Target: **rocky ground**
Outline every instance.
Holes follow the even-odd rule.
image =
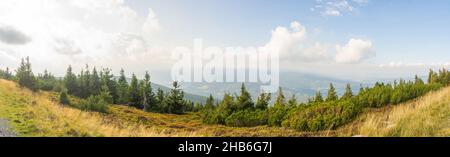
[[[0,119],[0,137],[12,137],[17,136],[13,133],[15,132],[10,131],[10,127],[8,125],[8,121],[4,120],[5,119]]]

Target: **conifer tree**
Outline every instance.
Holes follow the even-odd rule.
[[[232,111],[234,106],[235,106],[235,102],[234,98],[231,94],[225,93],[223,98],[219,106],[220,106],[220,107],[222,111],[226,110],[227,111]],[[211,94],[210,97],[211,98],[213,99]]]
[[[254,108],[254,103],[249,92],[247,90],[244,83],[243,82],[241,88],[241,92],[240,94],[237,98],[237,107],[242,110]]]
[[[67,90],[67,93],[72,95],[76,93],[77,93],[78,87],[77,83],[77,79],[76,75],[72,72],[72,68],[69,64],[69,66],[67,70],[66,74],[64,78],[64,85]]]
[[[167,112],[166,107],[167,109],[167,105],[165,103],[165,95],[164,91],[160,88],[157,89],[156,98],[157,108],[159,109],[156,109],[160,112]]]
[[[118,86],[113,74],[111,74],[111,70],[107,68],[104,68],[100,73],[101,86],[107,86],[111,96],[113,99],[113,103],[116,104],[118,103],[119,96],[118,93],[118,89],[117,91]]]
[[[100,93],[102,86],[100,78],[98,73],[95,67],[94,66],[92,74],[90,78],[90,87],[89,89],[91,94],[94,95],[98,95]]]
[[[119,98],[118,103],[123,104],[124,104],[128,103],[129,99],[129,86],[125,76],[124,71],[125,70],[121,69],[120,74],[120,76],[118,80],[118,94]]]
[[[2,79],[11,80],[13,76],[9,68],[10,67],[6,67],[6,70],[4,70],[0,69],[0,78]]]
[[[297,98],[296,97],[294,93],[292,96],[288,101],[288,103],[287,103],[289,108],[292,108],[297,106],[298,104]]]
[[[318,91],[315,96],[314,101],[316,103],[320,103],[324,101],[322,95],[320,91]]]
[[[353,97],[353,93],[351,87],[351,86],[352,85],[348,84],[347,83],[346,88],[344,95],[340,98],[343,100],[346,100],[352,98]]]
[[[261,110],[266,110],[268,108],[271,97],[271,94],[270,93],[262,92],[258,98],[256,103],[255,108]]]
[[[84,73],[84,77],[81,77],[83,84],[82,92],[82,96],[85,98],[89,97],[91,94],[90,88],[91,86],[91,76],[89,68],[89,67],[86,63],[85,69],[86,71]]]
[[[428,77],[428,84],[438,83],[438,78],[437,73],[430,69]]]
[[[285,105],[285,97],[281,87],[279,87],[278,94],[277,98],[275,102],[274,107],[284,107]]]
[[[207,99],[205,103],[205,104],[204,108],[210,110],[214,109],[215,107],[214,103],[215,103],[214,98],[211,93],[210,95]]]
[[[55,89],[57,85],[57,81],[55,77],[50,73],[46,70],[45,69],[44,74],[38,74],[37,81],[38,79],[39,88],[40,90],[49,91],[53,90]]]
[[[113,103],[113,97],[112,97],[108,87],[107,85],[103,85],[101,88],[100,94],[99,95],[102,100],[105,100],[103,101],[109,104]]]
[[[150,76],[147,71],[146,73],[143,80],[144,84],[144,87],[142,92],[143,98],[144,111],[149,112],[153,112],[157,111],[157,103],[155,95],[153,92],[153,91],[150,79]]]
[[[60,104],[66,105],[70,105],[70,100],[67,94],[66,90],[62,90],[60,94],[59,99]]]
[[[23,58],[19,67],[16,72],[16,76],[18,80],[19,86],[27,88],[33,91],[37,91],[38,89],[38,84],[37,80],[34,75],[31,68],[31,64],[29,60],[29,57],[27,57],[25,61]]]
[[[129,89],[128,91],[130,92],[129,95],[130,95],[129,98],[128,105],[133,107],[141,109],[143,108],[141,102],[142,102],[141,100],[138,80],[135,74],[132,74],[132,77]]]
[[[177,81],[174,81],[173,84],[173,88],[172,88],[170,93],[166,99],[165,98],[167,105],[168,109],[168,113],[175,114],[181,114],[183,113],[183,109],[185,105],[184,94],[185,93],[181,90],[179,85]]]
[[[423,85],[424,83],[424,82],[420,77],[419,79],[418,75],[415,75],[415,78],[414,83],[417,84]]]
[[[330,88],[329,86],[328,94],[326,100],[327,101],[334,101],[338,100],[338,96],[334,87],[332,83],[330,83]]]

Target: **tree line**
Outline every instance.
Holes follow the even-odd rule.
[[[41,90],[58,92],[61,104],[70,105],[85,110],[103,112],[107,112],[109,104],[123,104],[150,112],[181,114],[192,111],[197,111],[201,113],[203,122],[207,124],[218,124],[236,127],[247,127],[263,125],[291,128],[303,131],[314,131],[334,129],[355,119],[357,115],[367,108],[375,108],[398,104],[409,101],[446,86],[450,85],[450,72],[444,68],[436,72],[430,69],[427,82],[424,81],[416,75],[414,80],[401,80],[388,83],[377,82],[373,87],[361,87],[357,95],[353,92],[351,86],[347,84],[345,93],[339,97],[334,86],[330,83],[328,91],[325,96],[319,91],[306,102],[299,103],[294,95],[287,98],[280,87],[273,103],[271,103],[272,93],[263,92],[254,100],[243,83],[240,92],[236,94],[226,93],[221,100],[217,100],[210,94],[205,104],[194,103],[184,99],[184,93],[177,81],[173,83],[173,87],[168,93],[160,89],[153,91],[149,73],[145,74],[144,78],[140,80],[133,74],[129,83],[122,68],[118,78],[111,73],[111,69],[106,68],[99,71],[95,68],[91,69],[87,66],[78,74],[74,73],[70,65],[63,79],[58,79],[52,74],[46,71],[42,74],[34,75],[28,58],[24,58],[14,76],[9,68],[0,71],[0,78],[16,81],[22,87],[35,91]],[[77,104],[72,104],[70,97],[82,98]]]
[[[427,83],[417,76],[411,81],[402,80],[391,83],[384,83],[378,82],[372,87],[361,87],[358,93],[354,94],[350,85],[351,84],[347,84],[345,93],[339,97],[333,84],[331,84],[325,97],[319,92],[305,103],[299,103],[296,99],[294,95],[287,100],[283,92],[282,88],[279,88],[274,103],[270,104],[271,98],[271,93],[261,93],[254,102],[244,84],[242,84],[240,95],[225,94],[223,98],[220,102],[214,103],[214,98],[210,96],[203,111],[203,122],[207,124],[218,124],[236,127],[249,127],[263,125],[291,128],[303,131],[314,131],[334,129],[355,119],[357,115],[367,108],[382,107],[389,105],[396,105],[416,98],[422,96],[428,92],[437,90],[450,84],[450,73],[447,69],[442,69],[438,72],[430,71]]]
[[[95,67],[90,69],[88,65],[77,74],[74,73],[71,66],[68,67],[64,77],[59,79],[52,74],[45,70],[43,74],[34,75],[28,56],[27,58],[21,60],[20,66],[16,69],[16,75],[13,75],[9,68],[5,70],[0,70],[0,78],[10,80],[16,81],[21,87],[25,87],[33,91],[40,91],[38,90],[59,92],[59,99],[61,104],[71,105],[86,110],[106,112],[109,104],[120,104],[141,109],[147,112],[152,112],[178,114],[182,114],[187,112],[201,109],[201,104],[195,104],[192,102],[184,99],[184,93],[178,82],[173,82],[173,87],[168,93],[159,88],[154,92],[150,80],[150,76],[147,71],[142,80],[138,80],[135,74],[132,74],[130,83],[127,78],[123,69],[121,70],[118,78],[112,74],[111,69],[105,68],[99,71]],[[82,101],[76,104],[72,104],[70,100],[70,96],[78,97]]]

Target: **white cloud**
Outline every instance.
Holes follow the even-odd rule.
[[[290,56],[296,53],[297,53],[299,47],[302,41],[305,39],[306,35],[306,28],[303,26],[298,22],[295,21],[290,24],[290,29],[285,27],[280,26],[276,28],[276,29],[272,31],[272,35],[270,40],[263,48],[266,50],[274,52],[275,51],[279,52],[282,59]]]
[[[347,45],[344,46],[336,45],[336,53],[337,51],[336,58],[336,62],[339,63],[358,63],[366,59],[368,59],[372,57],[375,57],[375,53],[372,49],[372,42],[368,40],[356,39],[350,39],[350,40]]]
[[[150,33],[159,32],[161,28],[159,21],[156,16],[156,15],[152,9],[149,9],[148,12],[149,12],[146,20],[144,24],[143,23],[143,28],[142,28],[145,33]]]
[[[369,3],[369,0],[316,0],[316,5],[309,10],[313,11],[313,12],[317,10],[318,11],[324,16],[340,16],[348,13],[352,13],[356,11],[358,6],[359,7],[363,6]]]
[[[272,35],[270,41],[266,45],[262,47],[262,51],[279,52],[280,58],[281,61],[299,63],[326,63],[333,64],[337,63],[342,64],[348,64],[359,63],[370,58],[375,57],[376,53],[372,49],[373,46],[372,41],[359,39],[350,39],[346,45],[342,46],[338,44],[325,44],[318,41],[314,41],[313,39],[307,38],[307,32],[305,27],[298,22],[291,22],[290,29],[285,27],[279,26],[276,29],[272,31]]]
[[[306,43],[307,33],[306,27],[299,22],[295,21],[290,24],[290,28],[279,26],[274,30],[272,31],[272,35],[270,41],[264,46],[262,48],[263,51],[279,52],[280,57],[281,61],[307,62],[320,61],[326,60],[329,58],[328,51],[328,47],[317,42],[316,42],[311,46]]]
[[[135,11],[126,5],[123,0],[35,0],[31,1],[25,0],[2,0],[0,3],[0,20],[2,24],[19,31],[15,31],[15,37],[18,33],[24,34],[33,40],[22,40],[28,44],[22,45],[0,44],[0,53],[3,56],[8,55],[9,60],[19,61],[19,59],[26,56],[30,56],[34,64],[35,69],[42,70],[45,68],[55,68],[50,70],[56,73],[62,73],[65,68],[60,68],[71,64],[75,66],[87,63],[113,67],[123,66],[126,61],[129,61],[130,66],[141,64],[140,66],[150,64],[158,64],[163,61],[156,54],[161,48],[154,47],[149,41],[158,40],[152,35],[162,29],[155,13],[150,8],[147,16],[141,16]],[[121,39],[129,34],[133,34],[135,38]],[[11,62],[1,62],[2,66],[18,66],[8,64]],[[139,61],[130,62],[134,59],[139,58]],[[9,33],[8,39],[13,34]],[[19,39],[27,39],[23,37]],[[14,38],[16,42],[18,38]],[[169,54],[161,52],[161,54]]]
[[[11,44],[20,45],[28,43],[31,39],[26,35],[20,31],[12,27],[7,26],[0,24],[0,42],[3,42],[7,44]]]

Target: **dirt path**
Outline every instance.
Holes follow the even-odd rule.
[[[5,119],[0,119],[0,137],[15,137],[16,135],[12,132],[10,131],[10,127],[8,125],[8,121],[4,120]]]

